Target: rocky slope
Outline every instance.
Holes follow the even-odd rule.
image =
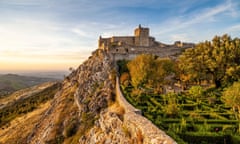
[[[53,100],[49,102],[43,108],[39,108],[37,112],[28,116],[28,119],[24,119],[18,124],[29,129],[26,132],[21,138],[17,136],[19,133],[14,136],[6,138],[2,141],[0,143],[28,143],[37,144],[46,143],[50,144],[63,143],[68,144],[72,143],[87,144],[127,144],[132,143],[136,144],[147,143],[156,143],[154,144],[162,143],[166,144],[175,143],[172,139],[167,136],[164,132],[160,131],[147,120],[135,112],[135,110],[131,111],[125,105],[119,98],[119,92],[116,91],[116,75],[115,64],[111,55],[101,50],[96,50],[88,60],[87,60],[69,75],[62,83],[62,88],[58,91]],[[31,120],[31,125],[27,125],[27,120]],[[146,129],[147,125],[150,129]]]

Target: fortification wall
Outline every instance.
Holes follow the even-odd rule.
[[[140,131],[143,137],[143,144],[177,144],[176,142],[163,131],[161,130],[157,127],[150,121],[141,115],[140,116],[141,111],[137,109],[127,102],[122,93],[120,89],[119,83],[119,79],[117,77],[116,84],[116,99],[119,104],[119,105],[123,107],[125,111],[124,118],[124,122],[123,122],[127,127],[127,129],[133,131]]]
[[[155,43],[155,38],[153,37],[149,37],[149,46],[153,46]]]
[[[115,61],[120,60],[127,59],[125,60],[130,60],[134,59],[137,55],[144,54],[153,54],[162,58],[163,57],[171,57],[179,54],[185,49],[183,48],[174,47],[160,48],[154,48],[136,47],[133,48],[129,47],[120,47],[110,50],[110,52],[113,56]]]
[[[117,42],[123,42],[129,45],[134,45],[134,39],[136,38],[129,36],[130,37],[125,36],[123,37],[119,37],[113,36],[111,39],[111,41],[112,43]]]

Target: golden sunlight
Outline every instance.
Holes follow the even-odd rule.
[[[48,58],[43,57],[29,58],[30,57],[25,58],[21,57],[0,57],[0,71],[41,71],[64,70],[68,70],[69,67],[77,67],[82,62],[81,60],[71,59],[62,59],[59,57],[52,58],[46,57]]]

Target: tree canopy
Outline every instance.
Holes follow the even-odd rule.
[[[192,49],[188,49],[181,55],[179,59],[178,68],[180,71],[180,79],[190,82],[200,82],[204,80],[212,81],[216,87],[220,87],[228,82],[232,82],[237,80],[240,76],[240,38],[235,38],[233,39],[226,34],[222,36],[215,36],[212,41],[208,41],[202,42],[198,44]]]
[[[237,117],[239,120],[240,118],[240,86],[240,82],[237,82],[233,83],[233,85],[225,89],[223,93],[222,99],[225,103],[228,106],[232,107],[233,111],[237,113],[238,114],[239,114]]]
[[[139,87],[151,87],[151,88],[155,87],[160,84],[164,82],[164,78],[168,75],[172,73],[174,70],[174,63],[169,59],[160,59],[156,57],[157,56],[143,54],[138,56],[127,64],[127,66],[129,70],[131,78],[132,85],[136,88]]]

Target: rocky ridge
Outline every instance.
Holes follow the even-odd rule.
[[[23,138],[14,136],[2,142],[5,143],[19,143],[42,144],[44,143],[49,144],[63,143],[68,144],[118,144],[151,144],[171,144],[175,142],[163,132],[161,131],[145,118],[140,115],[140,111],[128,107],[129,105],[122,96],[116,81],[117,74],[116,71],[116,67],[113,56],[105,51],[98,49],[82,64],[68,76],[63,80],[61,89],[58,91],[53,100],[50,101],[47,108],[42,109],[31,124],[31,126]],[[32,118],[30,117],[18,124],[28,128],[27,121]]]

